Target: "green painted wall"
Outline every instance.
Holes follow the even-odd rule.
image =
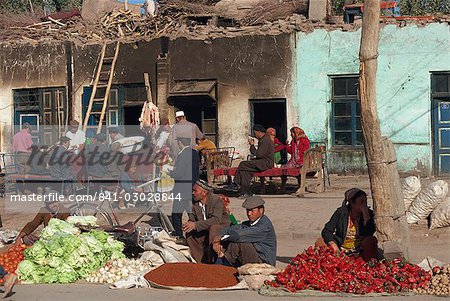
[[[431,71],[450,71],[450,26],[446,23],[433,23],[424,27],[410,26],[401,28],[394,25],[389,25],[382,28],[380,36],[377,82],[378,111],[383,135],[390,137],[396,147],[400,172],[419,172],[423,174],[430,174],[432,169],[431,98]],[[295,56],[296,72],[294,82],[294,102],[299,114],[299,124],[306,132],[312,141],[325,141],[331,145],[330,121],[331,111],[331,86],[330,75],[358,74],[360,31],[350,32],[317,30],[311,33],[296,33]],[[329,147],[329,166],[332,172],[345,172],[360,171],[365,168],[364,158],[360,152],[355,153],[352,161],[348,159],[349,155]]]

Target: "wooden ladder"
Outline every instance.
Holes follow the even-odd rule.
[[[105,57],[105,55],[107,46],[106,42],[102,47],[99,62],[93,84],[89,102],[83,125],[83,130],[85,133],[87,128],[89,119],[92,115],[96,115],[100,114],[100,118],[98,124],[97,133],[101,132],[103,122],[108,104],[109,96],[115,69],[115,65],[117,60],[120,46],[118,41],[115,46],[114,55],[113,57]],[[102,107],[101,111],[92,111],[93,105],[96,103],[102,103]]]

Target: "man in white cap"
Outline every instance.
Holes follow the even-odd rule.
[[[191,140],[190,145],[192,148],[196,146],[196,140],[203,138],[203,134],[200,130],[197,125],[191,122],[187,121],[184,111],[176,111],[176,123],[172,129],[171,141],[172,149],[173,153],[176,154],[180,151],[177,144],[177,138],[190,138]]]

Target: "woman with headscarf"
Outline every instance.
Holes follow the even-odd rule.
[[[266,133],[274,143],[274,160],[275,164],[280,164],[281,158],[282,160],[281,153],[281,152],[285,147],[278,139],[276,136],[276,130],[273,128],[268,128],[266,132]]]
[[[291,143],[286,142],[286,149],[289,154],[291,154],[291,157],[286,166],[286,167],[291,168],[297,168],[303,166],[304,152],[310,148],[310,142],[304,131],[298,127],[292,127],[290,131],[292,139]]]
[[[342,251],[346,254],[358,254],[366,261],[377,258],[377,240],[373,235],[376,231],[373,211],[367,207],[367,194],[363,191],[357,188],[353,188],[345,191],[345,198],[341,207],[337,209],[322,231],[321,236],[314,244],[318,247],[330,246],[337,252]]]

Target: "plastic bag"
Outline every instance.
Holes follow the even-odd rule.
[[[421,190],[421,185],[420,178],[415,176],[411,176],[404,179],[402,179],[402,190],[404,199],[405,209],[407,211],[409,207],[413,201],[419,194]]]
[[[277,268],[269,264],[263,263],[248,263],[238,268],[238,271],[240,275],[274,275],[280,272],[281,271]]]
[[[407,221],[409,223],[415,223],[423,219],[427,218],[434,209],[447,197],[448,191],[448,183],[442,180],[440,180],[430,184],[427,188],[421,191],[421,192],[411,204],[406,213]]]
[[[437,228],[446,227],[450,226],[450,197],[448,197],[435,208],[431,214],[430,220],[431,218],[430,230]]]
[[[271,275],[265,275],[259,274],[257,275],[243,275],[242,277],[243,279],[251,290],[258,290],[263,286],[265,281],[271,281],[275,280],[275,276]]]
[[[172,191],[174,187],[175,182],[173,178],[170,177],[167,173],[163,172],[161,172],[160,181],[159,179],[158,184],[157,191],[161,193],[168,192]]]

